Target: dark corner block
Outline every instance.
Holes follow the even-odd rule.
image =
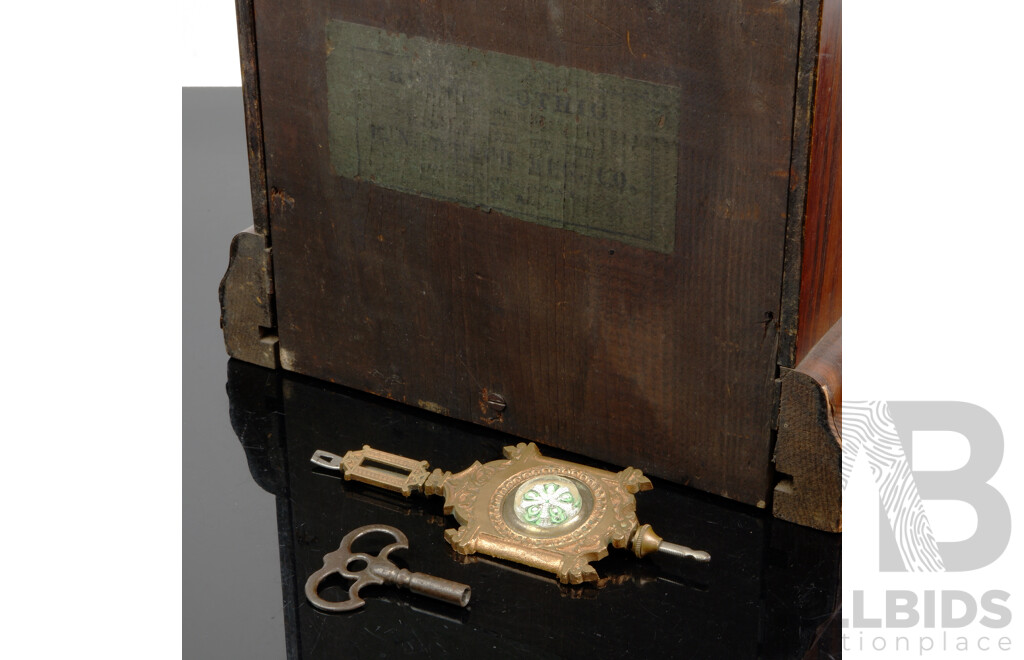
[[[776,473],[780,477],[774,489],[773,512],[775,517],[825,531],[840,532],[842,525],[842,496],[841,492],[842,448],[839,426],[841,398],[842,357],[841,318],[794,369],[783,369],[778,439],[774,458]]]
[[[228,354],[232,357],[254,364],[271,368],[278,367],[278,343],[275,325],[270,257],[270,249],[266,246],[264,237],[258,234],[251,227],[234,237],[231,244],[229,265],[220,285],[221,324]]]

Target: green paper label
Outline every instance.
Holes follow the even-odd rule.
[[[500,213],[535,223],[667,253],[674,247],[677,153],[680,95],[679,88],[553,65],[519,57],[393,33],[349,22],[332,21],[327,24],[327,72],[331,163],[337,175],[370,181],[382,187]]]

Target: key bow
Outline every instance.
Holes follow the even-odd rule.
[[[373,524],[354,529],[344,536],[338,549],[325,555],[323,559],[323,567],[311,575],[306,582],[305,591],[308,600],[320,610],[331,612],[340,612],[354,610],[364,605],[366,601],[359,596],[359,590],[366,586],[383,584],[388,576],[397,576],[403,569],[398,569],[388,558],[391,552],[401,549],[408,549],[409,543],[405,534],[395,527],[382,524]],[[321,597],[318,592],[319,586],[326,578],[335,573],[356,581],[348,588],[349,599],[344,601],[329,601]],[[352,551],[353,544],[360,538],[369,534],[378,532],[390,535],[396,541],[385,546],[375,555]],[[359,561],[364,562],[366,567],[350,571],[349,566]]]

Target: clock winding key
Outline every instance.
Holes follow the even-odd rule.
[[[318,609],[329,612],[351,611],[364,605],[365,601],[359,596],[359,591],[365,586],[387,584],[397,586],[425,596],[465,608],[470,599],[472,589],[467,585],[441,578],[400,568],[390,561],[389,556],[392,551],[409,548],[408,540],[404,533],[392,526],[376,524],[361,527],[351,531],[344,537],[338,549],[324,556],[324,565],[308,578],[305,587],[306,598]],[[349,598],[344,601],[329,601],[320,596],[319,589],[322,582],[333,573],[356,581],[349,587]],[[361,537],[373,533],[386,533],[396,540],[385,546],[375,555],[352,551],[353,544]]]

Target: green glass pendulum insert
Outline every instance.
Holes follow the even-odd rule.
[[[514,512],[519,521],[528,526],[541,529],[548,529],[575,522],[581,512],[583,505],[579,490],[571,480],[561,477],[553,476],[536,478],[525,483],[518,489],[515,500]]]

